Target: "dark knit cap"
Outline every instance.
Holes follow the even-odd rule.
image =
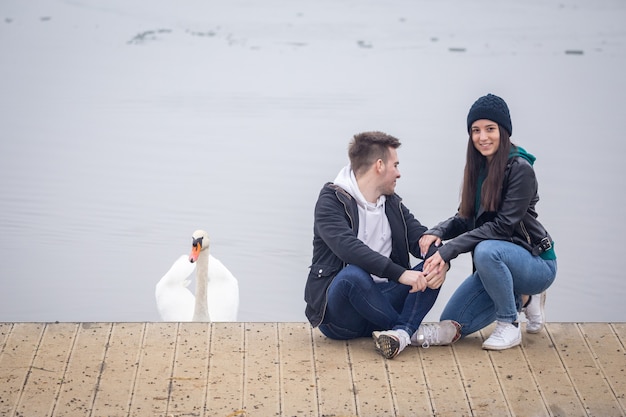
[[[479,98],[472,106],[469,111],[467,118],[467,124],[468,132],[470,132],[472,123],[481,119],[487,119],[495,122],[507,130],[510,137],[512,134],[512,124],[508,107],[505,101],[501,98],[492,94],[487,94],[487,95]]]

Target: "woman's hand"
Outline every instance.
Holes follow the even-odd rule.
[[[441,239],[438,237],[434,235],[429,235],[425,234],[420,238],[419,243],[421,256],[423,257],[427,254],[430,247],[434,242],[436,246],[441,246]]]
[[[424,275],[427,277],[431,275],[431,274],[435,275],[447,270],[446,262],[442,258],[438,251],[430,257],[424,262],[423,269]]]
[[[440,288],[443,284],[446,278],[447,272],[449,270],[449,266],[447,265],[438,273],[431,273],[425,276],[427,283],[428,288],[435,289]]]

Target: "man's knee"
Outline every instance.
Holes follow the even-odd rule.
[[[372,282],[371,275],[361,268],[357,266],[353,265],[349,265],[339,272],[339,273],[335,279],[345,280],[351,283],[358,283],[362,284]]]

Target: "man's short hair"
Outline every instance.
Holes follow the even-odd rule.
[[[402,144],[396,137],[377,131],[359,133],[355,135],[349,145],[348,153],[352,169],[356,175],[360,174],[368,169],[374,163],[380,158],[386,163],[389,155],[389,147],[396,149]]]

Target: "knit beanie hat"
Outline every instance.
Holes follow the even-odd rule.
[[[487,95],[479,98],[470,108],[467,118],[467,123],[468,133],[471,129],[471,126],[476,120],[487,119],[495,122],[507,130],[510,136],[512,135],[512,124],[508,107],[505,101],[501,98],[492,94],[487,94]]]

